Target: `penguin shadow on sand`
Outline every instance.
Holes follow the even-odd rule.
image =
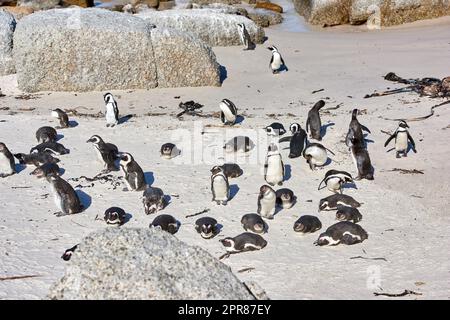
[[[79,124],[77,121],[73,120],[69,120],[69,128],[73,128],[78,126]]]
[[[18,174],[24,170],[25,170],[27,166],[25,165],[23,165],[19,163],[15,163],[15,168],[16,174]]]
[[[58,133],[56,137],[56,141],[59,141],[64,138],[64,135]]]
[[[227,77],[228,75],[227,70],[225,66],[220,65],[219,69],[220,75],[220,82],[223,83]]]
[[[320,131],[321,136],[323,139],[327,133],[328,126],[329,127],[331,127],[335,125],[335,123],[333,122],[329,122],[326,124],[321,126]]]
[[[235,195],[236,196],[240,189],[237,184],[234,184],[230,185],[230,197],[229,201],[233,199],[234,199]]]
[[[355,182],[346,182],[348,183],[343,184],[342,189],[342,193],[344,193],[344,190],[347,189],[353,189],[358,190],[358,188]]]
[[[127,223],[132,219],[133,215],[131,213],[127,212],[126,212],[124,220],[122,225]]]
[[[119,118],[118,125],[123,124],[129,121],[133,116],[132,114],[128,114],[128,115],[123,116]]]
[[[58,174],[59,172],[59,176],[65,175],[64,174],[66,170],[65,169],[60,167],[59,170]]]
[[[364,134],[363,134],[365,145],[366,148],[367,146],[367,144],[370,143],[374,143],[374,140],[369,139],[367,138],[368,134],[366,133]]]
[[[152,184],[153,184],[155,180],[153,172],[144,172],[145,182],[147,186],[152,186]]]
[[[242,123],[245,119],[243,116],[239,115],[237,115],[235,124],[242,124]]]
[[[87,194],[83,191],[79,189],[75,190],[75,191],[80,201],[83,206],[83,211],[84,211],[90,207],[92,203],[92,197]]]
[[[290,166],[290,164],[286,164],[284,165],[285,169],[284,174],[284,180],[282,181],[287,181],[291,178],[292,174],[291,164]]]

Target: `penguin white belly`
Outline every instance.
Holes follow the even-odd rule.
[[[347,231],[343,233],[343,236],[348,235],[349,235],[354,238],[355,238],[360,241],[361,241],[361,237],[358,235],[353,234],[350,232]]]
[[[333,178],[330,178],[327,182],[327,189],[333,192],[338,192],[340,189],[340,183],[341,179],[337,177]]]
[[[260,200],[261,210],[260,214],[264,217],[273,217],[273,216],[275,212],[275,201],[276,199],[274,194],[273,196],[267,197],[265,197]]]
[[[96,153],[99,161],[102,163],[104,163],[104,161],[101,153],[97,146],[95,146]]]
[[[2,153],[0,153],[0,174],[9,174],[13,173],[13,171],[10,164],[10,160]]]
[[[282,65],[281,61],[281,57],[279,53],[275,52],[274,54],[273,52],[273,60],[271,64],[271,68],[274,70],[278,70],[281,66]]]
[[[215,200],[225,201],[228,200],[228,191],[227,184],[224,178],[220,176],[216,177],[215,177],[213,181],[214,199]]]
[[[356,173],[357,171],[359,176],[359,171],[357,161],[353,151],[351,153],[352,159],[356,169]]]
[[[52,183],[51,185],[51,189],[53,193],[54,202],[57,208],[62,212],[63,212],[63,200],[62,198]]]
[[[278,183],[283,181],[283,167],[281,159],[282,158],[278,155],[279,156],[271,156],[268,158],[267,165],[268,165],[266,175],[266,181],[269,183],[274,184],[278,184]]]
[[[308,150],[307,154],[311,155],[312,156],[311,161],[311,163],[317,166],[321,166],[325,164],[328,158],[326,150],[313,146],[315,147],[308,148]]]
[[[408,146],[408,138],[406,132],[398,132],[395,142],[395,147],[396,151],[402,151],[407,150]]]
[[[221,103],[220,106],[221,111],[224,113],[225,119],[229,122],[234,122],[236,117],[235,116],[231,111],[225,104]]]
[[[106,106],[106,117],[107,123],[111,124],[115,124],[117,121],[115,117],[114,106],[112,103],[108,103]]]

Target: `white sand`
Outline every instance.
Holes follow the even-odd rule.
[[[201,246],[218,258],[224,251],[218,239],[241,233],[240,216],[256,211],[257,191],[265,181],[261,174],[262,164],[243,164],[244,176],[229,181],[240,189],[225,208],[211,203],[209,168],[216,163],[179,164],[159,158],[159,147],[181,128],[193,131],[195,118],[186,116],[182,122],[175,118],[180,101],[194,100],[203,104],[205,113],[218,111],[218,101],[229,97],[247,116],[240,127],[247,129],[258,129],[274,121],[268,114],[282,114],[276,118],[287,126],[294,121],[305,124],[307,111],[319,99],[328,97],[326,108],[342,103],[339,109],[321,115],[323,124],[335,123],[328,128],[322,143],[335,152],[334,162],[322,170],[311,172],[303,158],[289,160],[285,149],[283,155],[286,164],[290,165],[291,177],[283,184],[297,193],[298,203],[290,210],[283,210],[269,223],[268,246],[261,251],[234,255],[224,261],[243,280],[256,280],[273,299],[383,299],[372,292],[400,293],[405,289],[421,292],[422,296],[407,296],[412,299],[448,299],[450,295],[450,275],[449,172],[450,168],[449,123],[450,109],[446,106],[436,109],[436,115],[424,121],[409,123],[419,153],[409,153],[408,158],[398,159],[383,146],[387,136],[379,130],[394,131],[397,122],[381,120],[379,116],[408,118],[428,114],[429,107],[442,101],[419,97],[413,93],[363,100],[364,94],[399,86],[381,79],[390,70],[403,77],[450,76],[450,18],[442,18],[434,22],[373,32],[330,29],[324,32],[290,33],[267,29],[268,42],[254,51],[244,52],[238,47],[214,48],[219,62],[226,67],[228,76],[221,88],[187,88],[113,92],[117,96],[121,114],[135,113],[140,115],[113,129],[107,131],[104,119],[74,117],[79,127],[59,131],[65,137],[59,141],[72,150],[71,154],[60,157],[65,179],[82,175],[92,177],[101,169],[92,146],[84,142],[93,134],[99,134],[107,141],[117,144],[121,150],[131,152],[156,185],[172,196],[172,202],[162,213],[172,214],[184,223],[176,237],[190,244]],[[96,182],[94,187],[81,189],[91,197],[91,203],[83,214],[58,218],[52,215],[56,210],[52,197],[42,196],[50,192],[47,182],[33,179],[28,168],[18,174],[0,181],[0,277],[37,274],[41,277],[0,282],[0,299],[44,299],[50,285],[63,274],[66,263],[59,257],[66,250],[92,231],[106,226],[93,218],[111,206],[121,206],[134,217],[123,227],[147,227],[155,216],[145,216],[139,193],[124,192]],[[323,224],[322,232],[334,222],[334,212],[317,212],[319,199],[330,195],[326,190],[317,191],[317,187],[327,169],[334,168],[356,173],[343,141],[350,119],[350,111],[356,107],[368,111],[358,119],[372,131],[368,148],[375,170],[375,180],[357,182],[357,189],[346,189],[345,193],[364,203],[361,208],[363,219],[360,224],[369,232],[369,240],[353,246],[317,247],[312,245],[319,233],[302,236],[293,231],[293,224],[300,215],[317,213]],[[1,78],[0,85],[6,97],[0,98],[0,108],[10,107],[0,113],[0,138],[14,153],[26,152],[36,144],[34,133],[39,126],[57,123],[49,116],[51,108],[78,108],[79,112],[96,113],[104,109],[101,93],[40,93],[37,99],[18,100],[13,76]],[[192,225],[198,217],[184,218],[205,208],[224,225],[222,233],[212,240],[202,240]],[[268,68],[270,53],[265,47],[270,44],[277,45],[290,69],[287,73],[272,75]],[[223,139],[220,135],[204,134],[204,150],[220,149]],[[424,170],[424,175],[411,175],[386,171],[395,168]],[[220,124],[218,119],[204,118],[203,124]],[[371,258],[383,257],[387,260],[349,259],[356,256]],[[147,112],[166,113],[158,116],[141,116]],[[253,271],[241,273],[236,271],[253,266]],[[17,110],[32,107],[34,111]],[[15,115],[7,115],[11,111],[18,111]],[[323,88],[324,92],[310,93]],[[209,131],[223,129],[205,128]],[[200,146],[197,136],[195,146]]]

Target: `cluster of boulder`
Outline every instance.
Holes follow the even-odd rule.
[[[411,22],[418,20],[436,18],[441,16],[450,15],[450,0],[293,0],[297,12],[304,17],[309,23],[317,25],[328,26],[343,24],[362,24],[371,19],[377,20],[380,26],[388,26]]]

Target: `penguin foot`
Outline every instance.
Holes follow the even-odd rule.
[[[279,182],[278,185],[281,186],[283,185],[283,182]]]
[[[60,211],[58,212],[52,213],[57,217],[59,217],[67,215],[67,214]]]
[[[131,191],[127,188],[123,188],[122,191],[126,192],[129,191]]]
[[[227,205],[227,201],[222,201],[222,205],[226,206]]]

